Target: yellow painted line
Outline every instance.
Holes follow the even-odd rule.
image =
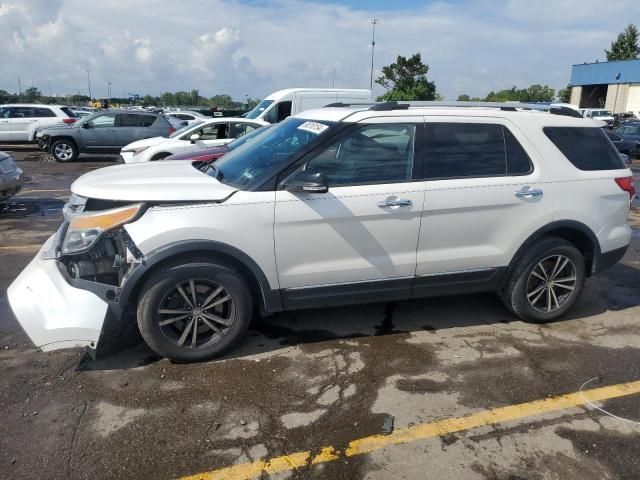
[[[308,450],[259,461],[234,465],[203,473],[182,477],[181,480],[241,480],[255,478],[265,473],[273,474],[372,452],[393,445],[397,445],[468,430],[484,426],[497,424],[584,405],[589,401],[601,401],[640,393],[640,381],[626,383],[592,389],[544,399],[487,410],[461,417],[442,420],[395,430],[391,435],[373,435],[351,441],[344,451],[340,451],[331,446],[323,447],[319,453],[314,455]]]
[[[40,244],[37,245],[33,244],[27,244],[29,245],[11,246],[0,246],[0,251],[36,251],[40,249],[42,245]]]

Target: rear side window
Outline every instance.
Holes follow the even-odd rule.
[[[594,127],[544,127],[544,133],[574,166],[579,169],[585,171],[607,170],[624,169],[625,165],[617,152],[600,128]]]
[[[33,108],[32,112],[32,116],[35,117],[39,118],[46,117],[56,117],[55,113],[51,110],[47,108]]]
[[[187,121],[195,119],[194,118],[194,117],[190,115],[185,114],[181,114],[177,113],[179,114],[173,114],[171,115],[181,120],[187,120]]]
[[[142,127],[148,127],[152,126],[156,119],[156,117],[151,115],[138,115],[139,119],[139,126]]]
[[[502,125],[496,124],[462,123],[426,123],[427,133],[426,178],[432,179],[479,177],[486,177],[528,174],[532,169],[532,164],[526,152],[510,131]]]
[[[132,114],[119,114],[118,117],[118,126],[121,127],[137,127],[138,125],[138,115]]]

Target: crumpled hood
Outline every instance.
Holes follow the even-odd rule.
[[[122,150],[129,150],[146,146],[149,147],[162,143],[169,139],[166,137],[159,136],[157,137],[153,137],[135,141],[123,147]]]
[[[226,185],[194,168],[189,161],[162,161],[160,162],[119,165],[98,169],[83,175],[72,184],[71,190],[74,194],[90,198],[119,201],[169,201],[173,202],[188,201],[223,201],[236,191],[236,188]]]

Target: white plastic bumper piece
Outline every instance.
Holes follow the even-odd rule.
[[[43,259],[43,252],[49,249],[55,237],[51,236],[35,257],[8,288],[8,298],[11,308],[22,327],[35,345],[45,351],[76,347],[95,347],[98,341],[107,311],[107,303],[91,292],[73,287],[64,279],[56,264],[56,259]]]

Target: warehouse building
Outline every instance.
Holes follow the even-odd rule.
[[[577,105],[581,108],[604,108],[615,113],[620,113],[634,111],[640,111],[640,60],[630,60],[608,62],[588,63],[573,65],[572,70],[570,84],[572,88],[571,95],[571,104]]]

